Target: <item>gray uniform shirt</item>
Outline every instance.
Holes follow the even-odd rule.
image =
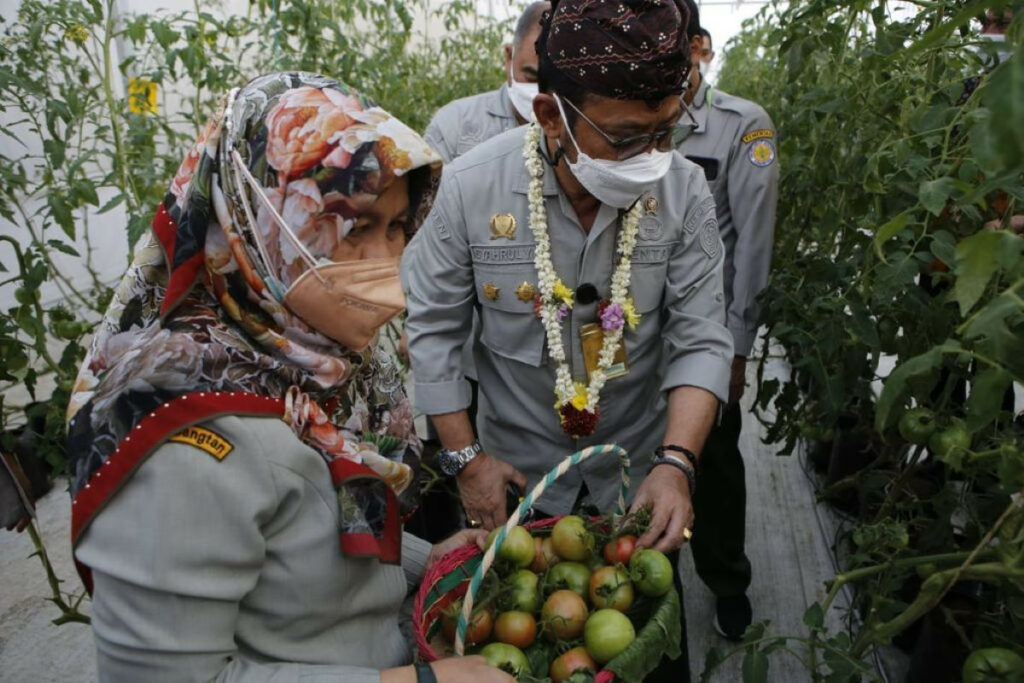
[[[508,84],[503,84],[499,89],[453,101],[438,110],[425,131],[424,138],[439,154],[447,164],[482,142],[519,125],[507,92]]]
[[[528,178],[523,159],[524,126],[481,144],[446,168],[434,207],[403,259],[402,273],[407,293],[409,343],[415,378],[415,402],[428,415],[460,411],[469,405],[469,391],[460,369],[459,354],[470,333],[474,309],[482,322],[473,342],[481,393],[477,427],[484,449],[521,469],[533,484],[565,456],[589,444],[616,442],[631,452],[635,482],[648,471],[651,452],[660,442],[665,428],[665,391],[681,385],[701,386],[725,400],[732,350],[731,338],[724,326],[723,255],[712,199],[700,169],[676,154],[669,172],[641,201],[656,209],[642,221],[633,260],[630,291],[642,319],[637,329],[624,333],[630,373],[607,382],[600,396],[600,420],[595,435],[575,442],[562,431],[554,407],[555,364],[547,357],[545,331],[531,300],[521,300],[515,291],[523,282],[537,286],[533,238],[528,219]],[[546,166],[543,187],[555,270],[568,287],[594,283],[603,299],[609,297],[619,223],[617,210],[602,204],[589,235],[583,230],[569,201],[559,189],[553,170]],[[554,515],[569,511],[583,479],[596,505],[612,510],[619,482],[617,463],[610,459],[588,461],[559,480],[538,506]],[[586,380],[579,328],[596,320],[596,304],[577,304],[563,326],[567,359],[578,382]],[[516,225],[513,234],[496,238],[490,222],[497,214],[510,214]]]
[[[516,119],[514,109],[508,94],[508,84],[503,84],[500,89],[456,100],[442,107],[435,115],[425,131],[424,138],[439,154],[447,164],[482,142],[520,125]],[[468,378],[477,379],[471,346],[467,344],[462,355],[463,369]],[[479,325],[478,321],[474,320],[474,326]]]
[[[724,283],[727,308],[727,328],[733,334],[736,355],[748,356],[757,335],[758,313],[756,298],[768,281],[772,251],[779,173],[774,125],[764,109],[752,102],[710,88],[704,80],[690,108],[699,127],[679,146],[680,152],[703,167],[715,202],[720,234],[725,247]],[[690,123],[685,116],[680,125]]]
[[[421,578],[430,544],[407,534],[403,537],[403,567],[381,564],[375,559],[344,557],[338,547],[339,514],[336,495],[324,458],[298,440],[289,427],[279,419],[252,417],[219,417],[203,424],[234,447],[221,461],[192,445],[167,442],[150,456],[89,527],[77,549],[76,558],[92,568],[94,581],[93,618],[101,682],[211,681],[314,681],[379,682],[379,669],[408,663],[411,654],[398,626],[398,611],[410,585]]]

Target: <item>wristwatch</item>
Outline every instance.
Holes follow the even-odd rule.
[[[441,449],[438,453],[438,463],[440,468],[445,475],[452,477],[457,476],[465,467],[468,463],[472,460],[482,451],[482,447],[478,441],[475,441],[470,445],[458,450]]]

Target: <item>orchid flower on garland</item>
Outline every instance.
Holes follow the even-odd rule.
[[[612,276],[611,299],[600,316],[604,335],[597,366],[590,374],[588,385],[576,382],[568,365],[562,335],[562,322],[573,306],[573,293],[556,274],[551,258],[551,249],[543,191],[544,166],[539,151],[541,140],[540,127],[534,122],[526,133],[523,154],[526,168],[531,179],[528,191],[530,226],[535,242],[534,264],[538,274],[538,292],[533,306],[544,326],[550,355],[556,366],[555,389],[555,407],[564,431],[572,438],[582,438],[595,432],[599,417],[599,395],[607,379],[606,372],[613,363],[626,324],[634,328],[639,316],[628,293],[632,260],[642,208],[639,201],[627,212],[623,220],[616,249],[619,261]]]

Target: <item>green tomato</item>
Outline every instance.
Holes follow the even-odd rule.
[[[962,420],[954,418],[948,427],[933,434],[928,442],[929,449],[942,461],[957,469],[961,466],[963,457],[970,448],[971,444],[971,439],[965,424]]]
[[[587,650],[596,662],[603,664],[615,658],[635,640],[636,635],[634,627],[630,620],[623,613],[613,609],[599,609],[588,618],[584,628],[584,643]]]
[[[557,555],[564,560],[575,561],[579,562],[585,560],[595,551],[595,540],[593,535],[586,527],[584,520],[576,515],[567,515],[558,521],[552,529],[551,536],[552,547]]]
[[[652,596],[659,596],[664,594],[672,584],[672,564],[664,554],[659,551],[649,548],[636,550],[633,555],[628,566],[630,578],[634,583],[641,594]]]
[[[673,577],[673,570],[671,564],[665,555],[659,551],[652,549],[644,549],[634,552],[630,562],[630,574],[637,590],[644,595],[654,597],[664,595],[672,587]]]
[[[936,429],[935,415],[930,409],[923,407],[917,407],[904,413],[899,423],[899,433],[909,443],[921,445],[927,444]]]
[[[513,573],[506,581],[511,590],[507,605],[509,610],[533,613],[539,608],[540,602],[538,584],[539,580],[537,574],[527,569],[522,569]]]
[[[1024,657],[1006,648],[995,647],[977,650],[971,653],[966,660],[962,671],[964,683],[995,683],[1000,682],[1011,683],[1024,683]]]
[[[572,591],[585,598],[588,592],[591,573],[590,569],[581,563],[565,561],[561,562],[550,569],[545,577],[544,586],[545,594],[550,594],[558,590],[566,589]]]
[[[479,654],[487,660],[488,664],[504,671],[517,678],[521,675],[530,673],[529,663],[524,653],[517,647],[504,643],[495,642],[489,644],[482,648]]]
[[[497,557],[509,561],[517,567],[522,568],[528,566],[533,562],[535,550],[534,541],[528,530],[521,526],[516,526],[506,535],[505,539],[497,553]],[[490,548],[499,529],[495,529],[487,536],[486,547]]]
[[[16,289],[14,293],[15,299],[20,305],[28,305],[36,303],[41,299],[37,289],[30,289],[23,286]]]

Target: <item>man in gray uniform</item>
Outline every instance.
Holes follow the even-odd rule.
[[[716,596],[716,628],[723,637],[739,640],[752,619],[751,605],[745,594],[751,579],[751,567],[744,551],[746,489],[744,467],[738,444],[741,427],[739,400],[744,390],[746,360],[756,339],[758,320],[756,297],[767,283],[771,259],[779,172],[774,125],[764,109],[752,102],[711,88],[696,67],[692,69],[686,98],[697,126],[679,130],[689,134],[677,147],[688,159],[702,166],[714,198],[720,234],[725,247],[724,281],[726,304],[726,324],[733,339],[735,357],[732,364],[729,400],[719,424],[713,429],[707,443],[694,499],[697,522],[692,547],[697,572]],[[695,62],[703,50],[703,36],[699,32],[690,35]]]
[[[511,44],[505,46],[506,83],[496,90],[456,100],[442,107],[434,116],[424,134],[425,139],[440,155],[447,164],[483,141],[523,124],[532,117],[532,98],[536,94],[537,58],[535,43],[540,31],[540,16],[551,6],[547,1],[531,3],[519,18]]]
[[[631,454],[635,506],[651,507],[652,521],[640,544],[674,550],[689,536],[694,467],[719,406],[727,397],[732,344],[724,324],[723,251],[709,191],[700,169],[671,150],[689,63],[685,9],[676,2],[565,0],[555,4],[538,41],[541,92],[533,102],[538,126],[523,126],[480,145],[446,167],[432,212],[414,239],[402,268],[408,311],[407,326],[418,407],[432,418],[443,445],[439,464],[456,481],[469,518],[488,529],[505,521],[505,486],[532,484],[570,453],[591,444],[617,442]],[[612,458],[589,460],[559,479],[537,503],[546,514],[566,514],[585,498],[603,511],[612,511],[619,486],[618,463]],[[470,396],[459,362],[474,310],[482,322],[472,341],[481,389],[477,443],[466,412]],[[687,680],[685,663],[664,680]],[[593,401],[595,376],[607,380]],[[632,266],[623,278],[623,262]]]

